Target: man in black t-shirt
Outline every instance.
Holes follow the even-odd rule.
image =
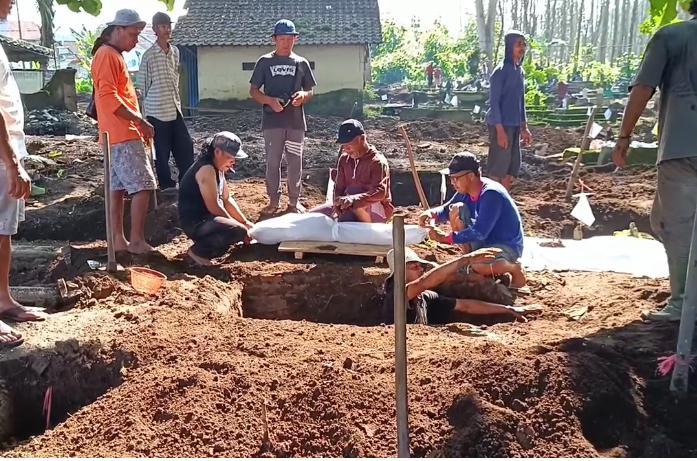
[[[525,321],[524,315],[539,312],[539,308],[535,306],[522,307],[516,306],[508,306],[472,299],[456,299],[443,296],[433,290],[459,271],[473,264],[492,262],[502,250],[495,248],[486,248],[475,251],[460,257],[440,266],[422,259],[410,248],[405,248],[406,271],[405,271],[407,311],[407,323],[428,324],[441,324],[448,323],[453,312],[471,315],[509,315],[521,320]],[[385,323],[389,324],[394,323],[394,250],[390,250],[387,255],[388,264],[392,272],[384,283],[384,292],[383,315]]]
[[[292,51],[299,38],[294,23],[284,18],[276,23],[272,37],[275,44],[275,51],[262,56],[257,60],[250,82],[250,96],[263,107],[262,130],[264,135],[266,155],[266,182],[269,205],[262,211],[268,215],[278,210],[281,192],[281,161],[285,152],[288,169],[287,181],[289,200],[288,211],[301,212],[305,210],[300,203],[303,143],[306,129],[304,106],[313,96],[313,88],[316,82],[308,61]]]

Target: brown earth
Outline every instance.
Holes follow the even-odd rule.
[[[71,251],[51,264],[12,274],[12,284],[47,284],[62,276],[70,281],[71,297],[46,323],[17,326],[28,337],[24,347],[0,353],[0,369],[14,406],[15,437],[5,442],[3,456],[395,456],[396,448],[393,329],[380,324],[381,282],[389,271],[366,258],[308,256],[299,262],[271,247],[257,246],[234,249],[216,269],[191,268],[184,256],[189,243],[176,226],[176,207],[165,196],[150,217],[148,232],[162,256],[119,261],[124,265],[147,265],[169,276],[157,296],[134,293],[124,272],[113,276],[88,269],[87,260],[104,260],[101,170],[96,144],[85,140],[74,144],[43,138],[38,154],[60,149],[61,179],[47,166],[35,171],[50,193],[33,203],[19,237],[31,241],[71,240]],[[411,451],[419,456],[697,456],[694,388],[687,399],[677,404],[667,390],[669,380],[655,375],[656,359],[674,350],[677,326],[641,323],[640,311],[659,308],[668,296],[667,282],[617,274],[529,273],[533,295],[516,299],[517,304],[541,304],[545,310],[525,323],[511,323],[508,318],[464,319],[446,326],[408,326]],[[654,170],[634,169],[617,173],[583,173],[582,180],[594,193],[591,198],[599,223],[585,235],[612,233],[633,221],[646,232],[655,179]],[[529,234],[569,237],[574,225],[563,197],[569,167],[527,155],[527,174],[514,190]],[[419,121],[408,126],[422,169],[442,168],[455,150],[486,151],[486,134],[481,126]],[[195,137],[223,128],[241,133],[252,158],[242,180],[233,182],[233,190],[243,208],[256,220],[265,202],[264,181],[254,177],[262,167],[261,141],[254,117],[220,117],[194,121]],[[311,119],[306,162],[317,169],[333,165],[337,151],[332,139],[338,119]],[[405,164],[403,144],[393,119],[366,121],[371,139],[387,154],[396,171]],[[555,154],[575,141],[575,133],[543,129],[533,133]],[[42,401],[49,385],[53,391],[51,430],[43,432]],[[453,256],[447,249],[421,246],[417,250],[428,259],[444,261]],[[311,183],[307,192],[308,204],[320,203],[323,193]],[[577,321],[570,320],[567,312],[584,308],[589,311]],[[463,321],[480,324],[476,330]]]

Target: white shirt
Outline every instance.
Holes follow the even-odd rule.
[[[11,145],[14,149],[18,160],[28,156],[25,142],[24,125],[24,113],[19,89],[12,73],[9,61],[3,47],[0,45],[0,109],[8,131]]]

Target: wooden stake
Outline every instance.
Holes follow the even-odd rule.
[[[579,153],[575,161],[567,186],[565,200],[570,203],[573,193],[573,187],[578,177],[584,150],[588,150],[590,143],[590,132],[592,128],[594,120],[598,110],[598,106],[593,106],[586,125]]]
[[[395,339],[395,366],[396,400],[398,454],[399,458],[410,458],[408,416],[407,371],[406,317],[406,311],[405,254],[404,214],[396,214],[393,219],[394,278],[394,317]]]
[[[152,159],[153,164],[153,168],[156,170],[155,162],[156,158],[155,142],[153,138],[150,141],[150,148]],[[158,205],[157,194],[157,187],[153,192],[153,209],[157,209]]]
[[[104,131],[102,135],[104,158],[104,185],[105,207],[106,223],[107,245],[107,272],[116,272],[117,266],[115,255],[111,217],[111,195],[110,172],[111,171],[110,160],[111,155],[109,133]]]
[[[426,196],[421,184],[419,176],[416,168],[412,146],[409,137],[403,125],[399,127],[401,133],[405,140],[407,151],[409,161],[411,170],[415,185],[423,210],[428,210],[430,207]]]

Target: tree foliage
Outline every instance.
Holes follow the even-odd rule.
[[[79,12],[83,11],[95,16],[100,13],[102,6],[102,0],[56,0],[56,3],[60,5],[66,5],[72,12]],[[174,7],[174,0],[158,0],[166,5],[167,9],[171,11]]]
[[[650,16],[641,26],[642,33],[651,34],[661,27],[676,21],[678,18],[678,7],[681,6],[686,12],[689,8],[690,0],[650,0]]]

